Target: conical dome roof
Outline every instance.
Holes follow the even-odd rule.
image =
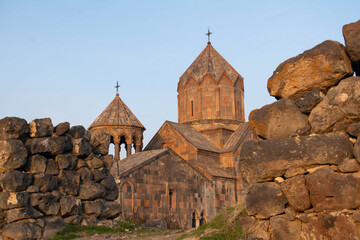
[[[124,126],[137,127],[141,128],[145,130],[144,126],[141,123],[121,99],[117,93],[115,97],[113,100],[106,108],[96,119],[90,126],[89,129],[90,130],[96,127],[111,126]]]
[[[234,84],[239,77],[242,81],[243,78],[224,58],[214,49],[210,43],[208,43],[204,50],[200,54],[180,78],[179,83],[179,87],[184,85],[192,78],[199,84],[200,84],[205,75],[208,74],[218,83],[223,74],[227,74],[226,75]]]

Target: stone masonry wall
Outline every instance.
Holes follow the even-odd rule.
[[[36,119],[28,123],[23,119],[15,117],[7,117],[0,120],[0,217],[1,235],[3,239],[44,239],[54,236],[56,232],[64,228],[67,223],[87,225],[96,223],[103,219],[112,219],[120,215],[120,208],[118,203],[114,201],[118,198],[118,191],[117,186],[113,178],[109,173],[113,160],[111,155],[107,155],[110,139],[107,134],[95,135],[81,126],[70,127],[68,122],[61,123],[54,128],[50,118]]]
[[[343,30],[346,46],[334,41],[326,41],[303,53],[280,64],[268,81],[268,91],[279,100],[251,112],[249,118],[249,125],[263,140],[245,143],[241,152],[239,167],[242,171],[244,179],[250,186],[245,197],[246,209],[249,216],[241,220],[243,225],[248,230],[249,238],[264,239],[330,239],[341,240],[360,239],[360,87],[360,77],[353,76],[353,66],[358,66],[356,56],[360,56],[360,21],[344,26]]]

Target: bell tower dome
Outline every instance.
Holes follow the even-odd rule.
[[[180,78],[178,84],[178,122],[190,125],[205,135],[219,147],[222,147],[227,139],[236,129],[241,122],[244,122],[244,92],[243,77],[215,50],[209,41],[205,48]]]

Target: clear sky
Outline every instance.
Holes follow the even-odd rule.
[[[36,118],[51,117],[54,125],[67,120],[73,125],[83,125],[87,128],[114,98],[116,80],[121,86],[119,95],[147,129],[144,134],[144,144],[146,145],[165,120],[177,121],[177,83],[180,76],[206,46],[207,38],[205,34],[209,26],[213,32],[211,40],[213,47],[245,78],[245,113],[247,117],[252,109],[259,108],[274,101],[269,95],[266,88],[267,80],[280,63],[328,39],[339,41],[344,44],[342,33],[342,25],[360,20],[360,1],[356,0],[266,1],[254,0],[220,1],[182,0],[164,1],[56,0],[0,0],[0,118],[7,116],[17,116],[30,121]]]

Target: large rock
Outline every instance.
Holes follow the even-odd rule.
[[[59,168],[57,162],[52,159],[48,159],[45,173],[54,175],[58,175],[59,171]]]
[[[284,215],[279,215],[281,216],[275,216],[270,219],[270,226],[273,237],[273,239],[280,240],[300,240],[301,225],[301,221],[300,220],[290,221],[286,219],[288,218]]]
[[[268,218],[272,216],[277,215],[285,211],[285,205],[287,201],[280,188],[276,183],[272,182],[267,182],[263,183],[259,183],[252,186],[249,193],[245,198],[247,214],[252,215],[256,215],[256,217],[261,219],[264,218]]]
[[[53,133],[53,126],[52,122],[50,118],[45,118],[41,119],[36,119],[32,121],[29,123],[30,129],[30,137],[34,138],[39,137],[44,137],[51,136]]]
[[[260,109],[253,110],[249,116],[249,125],[252,130],[258,135],[266,139],[282,138],[286,138],[293,134],[298,130],[309,126],[308,120],[306,115],[300,112],[299,108],[295,104],[293,100],[287,99],[281,99],[281,100],[265,106]]]
[[[355,159],[345,159],[338,167],[341,172],[346,173],[356,172],[360,171],[360,166],[359,162]]]
[[[38,154],[31,156],[28,160],[27,164],[27,168],[30,173],[45,173],[47,165],[47,159],[44,157]]]
[[[295,99],[314,88],[321,90],[325,90],[337,84],[341,80],[354,74],[353,73],[351,62],[345,50],[344,46],[337,42],[328,40],[303,53],[280,64],[269,79],[267,86],[270,95],[278,98],[286,98]]]
[[[119,194],[119,190],[115,181],[112,175],[108,175],[101,181],[101,185],[102,185],[105,187],[106,191],[106,193],[104,197],[106,200],[113,201],[117,199]]]
[[[360,77],[351,77],[341,81],[338,86],[331,88],[328,92],[323,101],[318,104],[311,112],[309,117],[309,121],[314,131],[318,133],[330,132],[336,123],[343,123],[348,124],[360,121]]]
[[[104,209],[104,207],[105,201],[102,199],[98,199],[94,201],[83,201],[83,208],[85,213],[90,216],[99,217],[102,213]]]
[[[309,193],[306,187],[305,183],[305,179],[303,175],[299,175],[288,179],[281,183],[281,189],[284,194],[289,202],[290,206],[292,206],[295,210],[299,211],[303,211],[309,208],[310,208],[311,205],[309,197]]]
[[[91,132],[87,130],[82,126],[81,125],[77,125],[70,128],[69,133],[74,139],[83,138],[87,140],[88,141],[90,141],[91,137]]]
[[[19,168],[25,165],[28,153],[26,148],[25,148],[23,143],[19,140],[0,140],[0,173],[2,173],[6,171]]]
[[[320,135],[307,136],[291,139],[277,139],[262,141],[251,141],[244,143],[240,155],[240,159],[239,163],[244,177],[249,183],[259,182],[272,179],[284,175],[287,169],[297,167],[306,167],[319,164],[332,164],[337,165],[347,158],[352,158],[353,154],[352,144],[351,143],[346,136],[338,135],[329,135],[324,134]]]
[[[35,193],[30,195],[30,202],[31,206],[35,207],[40,210],[43,214],[48,215],[58,215],[58,214],[60,210],[60,205],[58,202],[57,197],[50,193]]]
[[[93,133],[91,136],[90,143],[93,149],[93,152],[97,154],[107,155],[108,153],[110,143],[111,139],[110,135],[109,135],[105,133]]]
[[[66,169],[71,170],[75,167],[77,163],[77,159],[78,159],[75,155],[71,154],[61,154],[63,155],[58,155],[55,157],[55,161],[58,163],[59,167],[59,169]]]
[[[97,198],[102,197],[105,195],[106,191],[105,187],[93,181],[87,180],[83,182],[80,187],[79,196],[82,200],[93,200]]]
[[[306,185],[309,190],[311,203],[315,211],[330,210],[355,209],[360,207],[360,179],[353,176],[352,175],[336,173],[332,171],[327,167],[323,167],[310,174],[306,175]]]
[[[345,41],[345,46],[346,50],[350,57],[353,63],[354,70],[356,71],[357,76],[359,76],[360,72],[360,24],[360,20],[356,22],[348,24],[343,26],[343,34]]]
[[[89,168],[94,169],[102,168],[104,165],[103,161],[100,159],[94,156],[90,157],[89,157],[86,162],[89,167]]]
[[[46,239],[55,237],[56,233],[63,230],[66,226],[66,222],[60,217],[58,216],[54,216],[56,217],[48,217],[44,218],[44,227],[43,238]]]
[[[82,205],[81,206],[81,201],[79,198],[69,195],[67,196],[62,196],[60,200],[61,214],[63,217],[67,217],[73,215],[77,215],[80,213]]]
[[[306,93],[295,100],[295,104],[299,107],[300,111],[303,113],[309,114],[314,107],[320,102],[322,101],[325,95],[320,91],[319,90],[314,88],[310,92]]]
[[[23,139],[29,135],[29,126],[26,121],[26,120],[20,118],[14,117],[6,117],[0,120],[0,138],[1,140],[14,139]]]
[[[28,139],[25,144],[31,154],[36,154],[38,153],[44,155],[50,155],[52,156],[64,153],[70,151],[71,151],[72,147],[71,137],[65,136],[60,136],[58,137],[52,137],[36,138]]]
[[[86,167],[82,167],[76,171],[80,174],[81,178],[82,181],[87,180],[92,180],[94,179],[94,175],[90,169]]]
[[[33,184],[34,186],[38,187],[41,192],[49,192],[53,190],[57,189],[58,185],[58,179],[57,177],[50,174],[42,173],[40,174],[38,174],[34,175],[34,179]]]
[[[68,194],[73,195],[78,195],[79,191],[80,183],[80,174],[74,171],[61,170],[59,175],[58,176],[60,183],[59,189],[64,195]]]
[[[346,132],[353,136],[358,137],[360,136],[360,123],[356,122],[358,123],[354,123],[347,125],[346,131],[348,131]]]
[[[19,221],[21,222],[17,222],[5,225],[3,229],[2,234],[6,239],[23,240],[41,239],[42,237],[42,231],[41,229],[36,223],[27,221]]]
[[[28,186],[32,183],[32,174],[31,174],[20,172],[16,170],[11,170],[4,173],[0,176],[0,184],[1,186],[5,191],[18,192],[26,190]]]
[[[58,136],[64,135],[69,131],[70,127],[70,123],[68,122],[61,122],[63,123],[59,123],[54,129],[55,134]]]
[[[88,156],[91,152],[91,147],[89,143],[86,139],[82,138],[76,138],[78,139],[73,139],[72,144],[73,142],[73,149],[72,153],[77,156],[81,158],[84,158]]]
[[[243,216],[245,217],[241,217],[236,220],[236,224],[246,231],[247,239],[252,240],[270,240],[270,234],[268,230],[269,226],[269,221],[265,220],[261,221],[252,216]]]
[[[356,224],[347,216],[341,213],[337,213],[329,214],[325,213],[321,213],[316,217],[312,218],[308,223],[302,223],[301,239],[308,240],[359,240],[360,238],[357,228]]]
[[[3,210],[11,209],[15,208],[19,208],[27,206],[29,201],[29,194],[26,192],[0,192],[0,208]]]
[[[6,217],[7,223],[9,223],[20,220],[27,219],[31,219],[38,218],[43,216],[44,215],[32,207],[30,206],[26,206],[28,207],[21,208],[17,208],[9,210],[6,213]]]
[[[103,205],[103,209],[101,214],[99,217],[103,219],[113,219],[119,216],[121,212],[121,207],[119,203],[114,201],[105,201]]]

